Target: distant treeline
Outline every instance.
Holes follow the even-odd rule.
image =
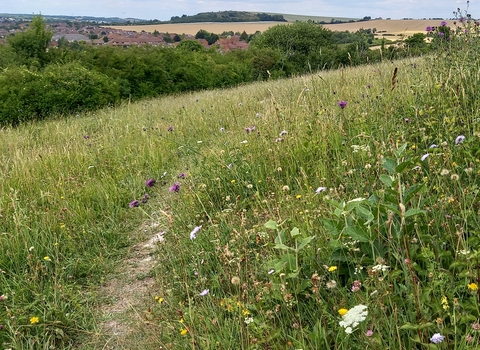
[[[174,48],[149,46],[125,48],[106,46],[94,47],[84,43],[75,42],[47,50],[52,33],[47,30],[41,16],[35,18],[28,30],[8,38],[8,44],[0,46],[0,124],[16,124],[26,121],[46,118],[52,115],[76,113],[115,104],[127,99],[134,100],[197,90],[230,87],[254,81],[287,77],[328,69],[376,62],[381,60],[421,54],[429,50],[423,33],[405,41],[404,48],[390,46],[381,50],[369,50],[374,35],[371,30],[361,30],[354,33],[344,32],[333,32],[315,23],[300,22],[289,25],[277,25],[264,32],[253,35],[249,49],[222,53],[215,47],[207,49],[195,40],[183,40]]]
[[[255,13],[239,11],[222,11],[218,12],[209,12],[201,13],[191,16],[184,15],[180,16],[173,16],[170,21],[164,23],[186,23],[209,22],[244,22],[267,21],[275,21],[286,22],[285,18],[281,15],[272,15],[264,13]]]

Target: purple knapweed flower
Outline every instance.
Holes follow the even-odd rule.
[[[202,225],[198,226],[197,226],[191,231],[190,235],[190,239],[193,240],[196,238],[196,234],[199,232],[202,227]]]
[[[441,343],[444,339],[444,335],[443,337],[440,333],[435,333],[435,335],[434,333],[430,339],[431,342],[437,344],[437,343]]]
[[[371,88],[372,85],[371,84],[367,84],[366,86],[367,88]]]
[[[153,187],[155,185],[156,181],[155,179],[151,178],[152,179],[148,179],[145,183],[146,187]]]
[[[347,106],[348,102],[346,101],[340,101],[337,103],[340,108],[343,109]]]
[[[444,37],[445,35],[445,33],[444,32],[440,32],[437,34],[441,37]]]
[[[202,291],[199,295],[201,296],[205,296],[209,293],[209,289],[206,289]]]
[[[430,26],[427,26],[426,29],[427,32],[432,32],[433,30],[434,29]]]
[[[186,174],[185,173],[181,173],[178,175],[179,176],[177,177],[182,179],[186,177]]]
[[[148,194],[149,193],[145,193],[142,199],[142,203],[145,203],[143,204],[147,203],[147,202],[150,197]]]
[[[178,182],[176,182],[168,189],[172,192],[178,192],[180,191],[180,187],[182,185]]]
[[[444,26],[442,27],[447,26],[447,22],[446,21],[442,21],[440,24],[440,26]]]
[[[89,136],[87,135],[83,135],[83,139],[86,139],[84,140],[89,139]]]
[[[455,144],[457,145],[461,143],[463,143],[464,139],[465,141],[465,136],[463,135],[459,135],[455,140]]]
[[[422,161],[424,161],[429,155],[429,153],[427,153],[423,155],[420,159]]]
[[[174,127],[173,126],[169,126],[167,130],[168,131],[170,132],[174,130]]]
[[[140,204],[141,203],[137,200],[135,200],[131,202],[130,201],[129,206],[131,208],[138,207]]]

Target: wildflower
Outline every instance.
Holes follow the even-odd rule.
[[[337,284],[338,283],[334,280],[332,280],[326,283],[327,290],[328,289],[332,289],[336,288]]]
[[[452,174],[451,176],[451,180],[455,181],[459,180],[459,175],[457,174]]]
[[[240,283],[240,278],[237,276],[233,276],[231,279],[231,283],[235,285],[239,285]]]
[[[449,174],[451,172],[447,169],[442,169],[440,173],[440,175],[445,176]]]
[[[51,258],[48,256],[46,256],[42,259],[44,259],[44,261],[51,261]]]
[[[155,296],[155,300],[159,302],[157,303],[162,303],[164,300],[164,298],[157,296]]]
[[[4,295],[1,295],[0,297],[0,301],[4,301],[4,300],[8,299],[8,296]]]
[[[247,187],[249,189],[253,188],[253,185],[252,184],[248,184]]]
[[[176,182],[168,189],[172,192],[177,192],[177,194],[180,190],[180,188],[181,184],[177,182]]]
[[[426,29],[427,32],[432,32],[433,30],[434,29],[430,26],[427,26]]]
[[[167,130],[170,132],[174,130],[174,127],[173,126],[169,126]]]
[[[342,321],[339,322],[339,325],[345,328],[345,332],[348,334],[352,333],[354,328],[356,328],[360,322],[364,321],[368,315],[367,306],[360,304],[351,309],[346,313],[342,317]]]
[[[140,202],[137,200],[135,200],[129,203],[129,207],[132,208],[139,206]]]
[[[184,336],[188,333],[188,330],[186,329],[182,329],[180,332],[181,335]]]
[[[371,337],[373,335],[373,331],[369,329],[370,330],[367,330],[365,334],[367,337]]]
[[[318,194],[326,190],[326,187],[318,187],[315,192],[317,194]]]
[[[431,342],[437,344],[437,343],[441,343],[444,339],[444,335],[443,337],[440,333],[435,333],[435,335],[434,333],[430,339]]]
[[[199,295],[201,296],[205,296],[209,293],[209,289],[206,289],[202,291]]]
[[[149,193],[145,193],[142,199],[142,203],[145,203],[143,204],[147,203],[148,199],[150,198],[148,194]]]
[[[346,101],[340,101],[337,103],[340,108],[343,109],[347,106],[348,102]]]
[[[156,181],[155,179],[151,178],[147,180],[145,184],[148,187],[153,187],[155,185]]]
[[[286,135],[289,133],[285,130],[282,130],[280,134],[278,135],[281,137]]]
[[[437,144],[433,144],[428,147],[430,148],[438,148],[438,145]]]
[[[360,281],[356,280],[355,280],[352,285],[351,290],[352,292],[356,292],[360,290],[362,283]]]
[[[336,266],[332,266],[328,268],[329,273],[330,272],[333,272],[337,270],[338,267]]]
[[[87,140],[88,138],[89,140],[89,136],[87,135],[83,135],[83,139]]]
[[[178,178],[182,179],[186,177],[186,174],[184,173],[180,173],[178,176]]]
[[[31,324],[35,324],[39,322],[39,318],[35,316],[30,318],[30,322]]]
[[[465,141],[465,136],[463,135],[459,135],[455,140],[455,144],[457,145],[461,143],[463,143],[464,139]]]
[[[479,290],[478,289],[478,285],[475,283],[471,283],[467,285],[468,289],[469,289],[473,291]]]
[[[289,189],[290,191],[289,186],[286,185],[282,187],[282,190],[285,191],[289,191]]]
[[[475,323],[471,324],[472,329],[476,330],[480,330],[480,323]]]
[[[430,153],[427,153],[423,155],[420,159],[422,161],[424,161],[427,157],[428,159],[429,154]]]
[[[223,128],[222,126],[219,130],[219,132],[224,132],[225,130],[224,126]]]
[[[441,303],[444,310],[448,310],[449,309],[448,300],[446,296],[444,295],[441,300]]]
[[[379,265],[373,266],[372,269],[373,272],[377,272],[379,271],[386,272],[384,271],[388,270],[389,266],[384,265],[380,264]]]
[[[438,34],[440,37],[444,37],[445,33],[443,32],[438,32]]]
[[[344,316],[348,311],[348,309],[342,308],[338,310],[338,313],[342,316]]]
[[[300,195],[296,195],[296,199],[299,199],[303,196],[299,194]]]
[[[247,317],[249,318],[245,318],[244,322],[246,323],[244,324],[248,324],[247,325],[253,322],[254,321],[252,317]]]
[[[440,24],[440,26],[444,26],[442,27],[447,26],[447,22],[446,21],[442,21]]]
[[[198,226],[197,226],[191,231],[190,235],[190,239],[193,240],[196,238],[196,234],[199,232],[202,227],[202,225]]]

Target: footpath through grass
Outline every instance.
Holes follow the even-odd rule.
[[[144,348],[197,349],[385,349],[439,348],[466,349],[478,345],[480,324],[478,279],[480,142],[479,116],[475,85],[480,80],[476,36],[462,35],[443,42],[436,56],[420,60],[406,60],[312,75],[299,78],[142,102],[77,118],[38,123],[1,131],[0,208],[1,325],[0,338],[5,347],[26,349],[75,347],[95,329],[98,303],[90,286],[98,286],[122,257],[122,249],[134,243],[131,233],[141,226],[169,222],[158,246],[158,264],[152,272],[158,286],[145,313],[152,330]]]

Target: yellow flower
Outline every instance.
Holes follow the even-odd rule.
[[[444,310],[448,310],[449,309],[448,300],[446,296],[443,296],[441,300],[441,303]]]
[[[46,261],[51,261],[51,258],[49,256],[45,256],[43,259]]]
[[[296,196],[297,199],[299,199],[303,196],[299,194],[299,195]]]
[[[330,272],[333,272],[337,270],[337,266],[332,266],[328,268],[329,273]]]
[[[155,296],[155,300],[159,302],[157,303],[162,303],[164,300],[164,298],[157,296]]]
[[[234,184],[235,182],[235,180],[231,180],[231,183]]]
[[[188,333],[188,330],[186,329],[182,329],[180,332],[181,335],[184,336]]]
[[[62,229],[66,227],[65,223],[60,223],[60,228]]]
[[[478,289],[478,285],[475,283],[470,283],[472,284],[468,284],[467,288],[468,286],[468,290],[469,289],[473,291],[479,290]]]
[[[245,309],[243,310],[242,311],[242,315],[246,316],[250,314],[250,311],[246,309]]]
[[[35,316],[35,317],[30,318],[30,322],[31,324],[35,324],[39,322],[39,318]]]
[[[342,316],[344,316],[348,311],[348,309],[342,308],[338,310],[338,313]]]

